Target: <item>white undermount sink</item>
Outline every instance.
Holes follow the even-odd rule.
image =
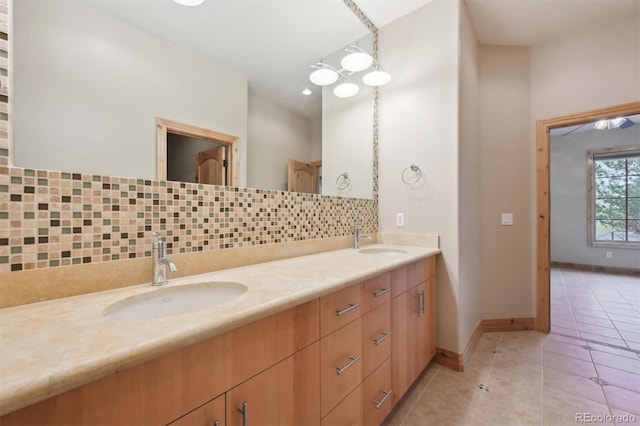
[[[103,316],[110,319],[119,320],[137,320],[157,318],[190,313],[220,305],[240,297],[247,291],[247,287],[241,284],[232,282],[204,282],[194,284],[163,287],[144,294],[128,297],[112,304],[103,311]]]
[[[368,248],[359,250],[359,252],[363,254],[384,255],[395,255],[407,253],[405,250],[389,248],[381,248],[377,247],[379,248]]]

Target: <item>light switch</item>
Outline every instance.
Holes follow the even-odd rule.
[[[513,225],[513,214],[511,213],[502,213],[501,216],[501,224],[504,225],[509,226]]]

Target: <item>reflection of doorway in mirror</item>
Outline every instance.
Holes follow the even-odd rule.
[[[176,181],[231,186],[237,186],[239,169],[238,164],[238,138],[211,130],[169,120],[157,118],[157,169],[158,179]]]
[[[321,177],[320,173],[321,165],[321,161],[314,161],[309,163],[293,160],[288,160],[288,179],[287,190],[293,192],[312,193],[316,194],[320,193]]]

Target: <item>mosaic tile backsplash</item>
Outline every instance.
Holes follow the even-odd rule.
[[[0,166],[0,272],[83,264],[151,256],[151,231],[159,231],[167,240],[169,253],[183,253],[341,236],[351,234],[355,220],[361,220],[366,233],[377,230],[377,210],[375,201],[266,190],[222,187],[207,185],[78,174]]]
[[[139,258],[151,256],[151,231],[158,231],[167,239],[169,254],[194,252],[351,235],[355,220],[361,220],[365,233],[377,232],[377,177],[374,179],[374,200],[355,199],[266,190],[221,187],[195,184],[103,176],[17,168],[11,166],[9,87],[10,37],[8,0],[0,1],[0,273]],[[373,32],[377,49],[377,30],[351,0],[344,1]],[[377,120],[374,120],[374,151],[377,155]],[[373,173],[377,175],[377,156]]]

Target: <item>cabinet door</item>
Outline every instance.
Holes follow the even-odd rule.
[[[392,301],[392,377],[394,404],[401,398],[415,379],[418,368],[418,343],[416,339],[418,334],[418,326],[417,317],[418,301],[416,288],[415,287],[391,300]]]
[[[343,400],[327,415],[322,419],[321,426],[363,426],[363,387],[361,384]]]
[[[225,393],[209,402],[203,406],[191,412],[171,423],[170,426],[225,426]]]
[[[272,425],[320,425],[320,406],[319,402],[320,386],[318,364],[319,366],[319,344],[317,342],[295,354],[227,392],[226,420],[228,425],[243,426],[243,421],[249,426]]]
[[[379,367],[365,380],[363,391],[363,417],[365,426],[377,426],[381,424],[383,420],[391,411],[393,400],[391,380],[391,361],[389,358]]]

